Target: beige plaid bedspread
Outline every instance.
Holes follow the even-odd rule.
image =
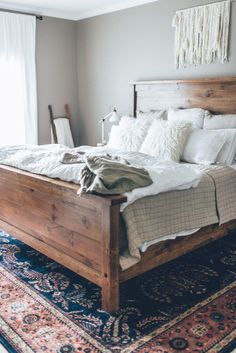
[[[149,241],[164,235],[173,234],[185,230],[198,228],[217,223],[222,224],[234,219],[236,219],[236,172],[232,168],[223,166],[204,167],[205,172],[198,187],[186,190],[172,191],[153,196],[146,197],[138,200],[126,208],[123,213],[126,229],[129,251],[124,253],[120,257],[120,262],[122,270],[127,269],[139,261],[141,257],[139,249],[142,243]]]

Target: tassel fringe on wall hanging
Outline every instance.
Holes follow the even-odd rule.
[[[208,64],[215,62],[225,63],[228,59],[228,48],[229,36],[230,16],[231,2],[228,0],[221,2],[215,3],[183,10],[177,11],[173,20],[173,25],[175,28],[175,64],[176,68],[186,68],[193,65]]]

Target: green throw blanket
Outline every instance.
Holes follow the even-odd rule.
[[[79,190],[79,194],[87,193],[106,194],[106,195],[121,194],[131,191],[136,188],[145,187],[152,184],[152,181],[147,171],[144,169],[131,166],[127,161],[119,157],[115,157],[108,154],[103,156],[76,155],[72,155],[66,154],[62,161],[64,164],[81,163],[85,163],[85,166],[81,169],[80,180],[81,189]]]

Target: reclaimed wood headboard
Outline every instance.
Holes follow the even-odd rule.
[[[162,110],[170,108],[192,108],[196,107],[200,108],[207,109],[213,113],[220,113],[224,114],[229,113],[236,113],[236,77],[223,77],[219,78],[196,79],[186,80],[173,80],[151,81],[139,81],[130,83],[130,116],[136,116],[136,112],[139,110],[144,112],[152,110]]]

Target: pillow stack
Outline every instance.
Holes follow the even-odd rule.
[[[190,134],[181,159],[186,162],[200,164],[211,164],[218,163],[230,165],[235,161],[236,151],[236,114],[226,115],[212,115],[210,112],[200,108],[195,108],[191,109],[170,109],[168,112],[168,121],[184,121],[192,123],[193,130]]]
[[[231,165],[236,162],[236,114],[226,114],[214,115],[206,111],[204,122],[204,127],[203,125],[204,130],[208,130],[215,131],[215,133],[221,133],[221,136],[225,135],[225,143],[217,158],[217,162],[228,165]]]
[[[226,115],[211,115],[209,111],[199,108],[191,109],[171,109],[167,112],[163,111],[137,112],[137,118],[127,117],[123,117],[118,126],[113,126],[111,130],[108,146],[119,150],[126,151],[141,152],[156,157],[161,160],[170,160],[177,161],[182,160],[189,163],[204,164],[211,164],[218,163],[230,165],[235,161],[236,153],[236,114]]]
[[[108,143],[108,147],[118,149],[124,151],[130,151],[135,152],[139,151],[144,140],[150,127],[155,120],[160,120],[164,119],[165,111],[156,111],[158,112],[146,113],[139,113],[137,118],[129,117],[123,117],[120,122],[118,126],[113,126],[111,130],[109,139]]]

